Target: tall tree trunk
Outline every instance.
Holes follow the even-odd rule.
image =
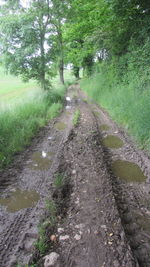
[[[60,81],[63,85],[64,83],[64,64],[63,59],[60,59],[59,66],[59,73]]]
[[[58,26],[57,31],[58,37],[59,53],[59,71],[60,81],[63,85],[64,83],[64,48],[62,35],[62,31],[61,18],[58,18]]]

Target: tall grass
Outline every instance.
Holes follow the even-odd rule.
[[[53,118],[58,115],[59,112],[62,108],[62,101],[65,90],[64,87],[56,91],[52,91],[49,93],[44,93],[40,90],[29,99],[22,100],[19,104],[7,106],[3,109],[1,109],[0,118],[0,167],[4,167],[8,165],[12,161],[14,157],[16,152],[23,150],[25,146],[29,145],[32,138],[40,128],[46,124],[48,120]]]
[[[148,90],[143,86],[145,79],[144,75],[139,77],[139,73],[137,70],[133,70],[127,71],[123,77],[118,78],[112,65],[107,66],[103,63],[100,68],[98,73],[93,74],[93,76],[89,78],[81,79],[81,87],[87,92],[89,96],[93,99],[100,105],[107,110],[113,119],[124,126],[128,131],[134,137],[141,147],[150,149],[150,90]]]

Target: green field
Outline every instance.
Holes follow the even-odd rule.
[[[27,83],[24,83],[21,79],[21,78],[13,76],[14,75],[6,74],[6,73],[2,67],[0,67],[0,107],[4,107],[10,105],[15,104],[15,105],[23,101],[28,101],[41,91],[36,81],[31,81]],[[64,73],[66,84],[69,84],[73,79],[71,72],[72,71],[67,70],[66,69]],[[56,77],[52,79],[52,85],[55,89],[56,90],[62,86],[59,81],[59,79],[58,74]]]
[[[31,81],[27,83],[22,82],[21,78],[13,76],[9,74],[6,74],[6,73],[3,68],[0,68],[0,105],[5,104],[18,102],[16,101],[21,100],[25,97],[25,98],[31,94],[35,92],[38,87],[37,83],[35,81]]]

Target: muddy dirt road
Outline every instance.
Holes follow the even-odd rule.
[[[69,178],[72,190],[70,196],[70,201],[66,216],[58,226],[58,232],[54,233],[58,240],[55,250],[60,256],[58,266],[63,267],[85,266],[94,267],[128,267],[133,266],[150,267],[150,158],[137,148],[126,134],[111,120],[107,114],[88,99],[80,90],[78,84],[70,87],[67,94],[71,101],[67,101],[65,109],[59,118],[48,124],[34,141],[30,148],[21,155],[17,155],[13,165],[5,173],[1,173],[0,184],[1,195],[0,202],[0,267],[17,266],[18,262],[23,266],[29,262],[32,255],[33,243],[38,239],[38,224],[45,211],[45,201],[51,194],[53,180],[60,167]],[[76,110],[80,110],[80,122],[76,128],[73,124],[73,115]],[[44,261],[36,264],[38,266],[44,266]]]

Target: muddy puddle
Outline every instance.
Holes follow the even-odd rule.
[[[25,208],[33,207],[38,201],[40,197],[38,193],[34,190],[30,191],[24,190],[26,191],[21,191],[20,189],[16,189],[15,191],[10,193],[9,197],[4,198],[0,198],[0,204],[1,206],[5,206],[7,211],[13,213]]]
[[[120,148],[123,146],[123,142],[119,137],[111,135],[109,135],[103,139],[103,145],[109,148],[115,148],[113,149],[117,148],[115,149]]]
[[[124,180],[128,182],[143,182],[145,181],[147,177],[145,176],[140,168],[137,164],[131,162],[120,160],[116,160],[112,165],[112,169],[115,175]]]
[[[148,216],[146,216],[142,215],[137,212],[134,213],[134,214],[137,222],[143,230],[149,232],[150,234],[150,220]]]
[[[43,151],[41,152],[35,152],[32,156],[31,162],[29,164],[29,168],[36,170],[47,170],[51,167],[53,160],[53,158],[55,154],[54,152],[49,152],[47,153]]]
[[[68,116],[71,115],[71,112],[67,111],[66,112],[65,114]]]
[[[62,122],[59,122],[55,124],[55,128],[58,130],[65,130],[67,126],[66,124]]]
[[[106,124],[103,124],[100,126],[100,130],[103,131],[107,131],[111,128]]]
[[[100,112],[97,111],[93,111],[94,115],[98,117],[100,116]]]

